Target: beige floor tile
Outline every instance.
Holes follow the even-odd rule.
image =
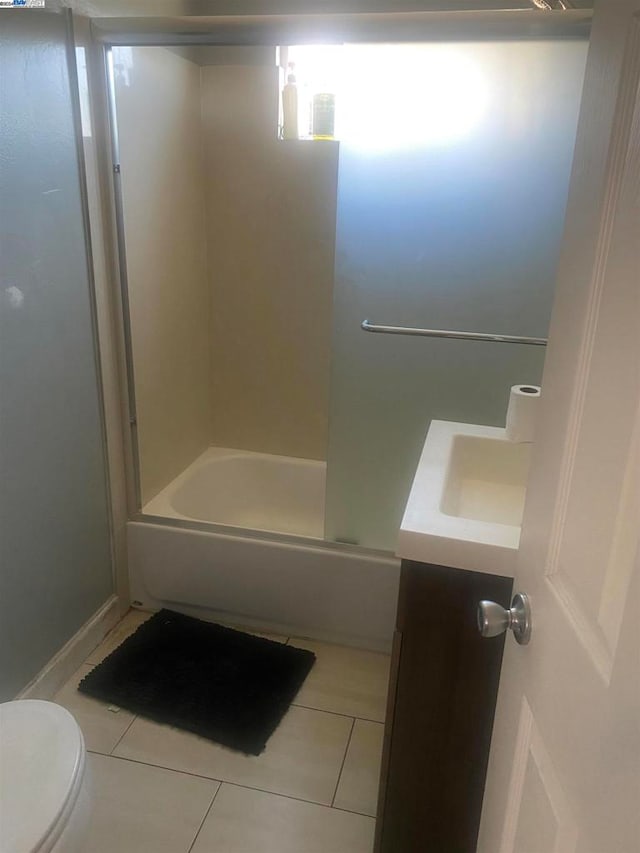
[[[247,756],[182,731],[137,718],[115,751],[116,755],[276,793],[285,794],[324,804],[331,804],[353,722],[350,718],[292,706],[269,742],[266,749],[260,756]]]
[[[371,818],[271,794],[223,784],[205,821],[192,849],[192,853],[372,853],[375,821]]]
[[[294,701],[296,705],[382,722],[385,715],[390,659],[388,655],[291,637],[290,645],[314,651],[318,659]]]
[[[123,709],[116,712],[109,710],[110,705],[91,698],[82,694],[77,691],[77,686],[80,680],[91,671],[92,666],[84,664],[69,680],[54,697],[54,701],[68,709],[76,719],[82,730],[87,750],[108,754],[113,748],[132,722],[135,715]]]
[[[110,654],[142,624],[150,618],[153,614],[145,611],[131,609],[123,618],[107,635],[104,639],[90,654],[85,661],[85,663],[95,665],[99,663]]]
[[[89,767],[92,796],[92,810],[87,843],[83,849],[87,853],[185,853],[189,850],[212,800],[219,786],[216,782],[106,756],[89,755]]]
[[[368,815],[375,816],[376,812],[384,727],[383,724],[368,721],[356,720],[339,783],[334,803],[336,807]]]

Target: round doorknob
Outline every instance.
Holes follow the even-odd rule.
[[[484,600],[479,602],[477,613],[477,621],[478,629],[482,637],[495,637],[510,629],[518,643],[523,645],[529,642],[531,634],[531,615],[528,597],[522,593],[517,593],[513,598],[510,609],[506,609],[496,602]]]

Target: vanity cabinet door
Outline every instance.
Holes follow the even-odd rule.
[[[476,608],[480,599],[491,599],[507,607],[510,599],[512,580],[507,578],[403,560],[389,697],[375,853],[470,853],[475,850],[505,635],[482,640],[476,626]]]

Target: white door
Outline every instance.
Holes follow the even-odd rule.
[[[484,853],[635,853],[640,850],[640,433],[640,0],[597,0],[556,298],[543,384],[543,398],[514,589],[531,598],[533,629],[530,645],[520,646],[507,636],[478,849]]]

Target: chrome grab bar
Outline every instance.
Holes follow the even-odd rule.
[[[366,319],[361,324],[361,330],[368,332],[438,338],[443,338],[516,344],[524,344],[538,346],[547,346],[548,338],[503,335],[447,330],[440,330],[372,324],[370,320]]]

